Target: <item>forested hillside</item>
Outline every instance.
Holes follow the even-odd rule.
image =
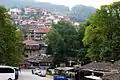
[[[59,5],[43,2],[37,2],[33,0],[9,0],[11,1],[6,0],[2,0],[1,2],[0,0],[0,4],[3,5],[4,5],[9,8],[17,7],[21,8],[28,7],[39,7],[45,9],[49,11],[54,11],[60,13],[64,15],[68,15],[73,21],[81,22],[85,22],[86,18],[87,18],[94,12],[95,12],[96,9],[92,7],[80,5],[77,5],[73,7],[70,9],[69,8],[69,7],[63,5]]]

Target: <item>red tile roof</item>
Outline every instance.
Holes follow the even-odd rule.
[[[40,18],[37,20],[46,20],[41,18]]]
[[[48,27],[36,27],[38,28],[33,28],[28,30],[34,30],[34,32],[45,33],[49,32],[50,30],[50,28]]]
[[[70,20],[60,20],[60,22],[73,22]]]
[[[33,40],[24,40],[23,43],[26,44],[39,44],[41,43]]]

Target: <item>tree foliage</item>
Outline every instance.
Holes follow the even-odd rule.
[[[8,14],[8,10],[2,6],[0,6],[0,64],[12,65],[13,66],[18,65],[18,64],[23,58],[22,54],[23,52],[23,47],[21,43],[23,39],[22,40],[22,36],[20,32],[18,30],[17,32],[17,27],[12,23],[12,19],[10,15]]]
[[[108,60],[106,61],[115,60],[119,60],[120,58],[120,14],[119,16],[120,12],[120,2],[116,2],[114,3],[109,5],[105,5],[101,6],[101,8],[96,10],[96,11],[89,19],[89,21],[90,25],[86,27],[85,35],[83,40],[84,44],[89,46],[88,51],[88,56],[92,58],[90,59],[97,60]]]
[[[58,24],[54,24],[53,27],[53,29],[49,32],[48,33],[46,37],[46,41],[48,45],[49,51],[48,51],[50,55],[51,52],[54,58],[54,61],[52,61],[56,64],[60,64],[60,62],[66,62],[68,58],[77,58],[80,49],[83,48],[82,38],[84,35],[84,30],[82,28],[78,27],[75,26],[70,23],[66,22],[59,22]],[[84,59],[84,57],[86,56],[82,55]],[[81,54],[83,52],[79,53]],[[79,55],[80,58],[81,55]]]

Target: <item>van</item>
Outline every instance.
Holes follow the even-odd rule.
[[[0,80],[15,80],[15,69],[13,67],[7,66],[0,66]]]

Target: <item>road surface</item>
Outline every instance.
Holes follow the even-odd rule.
[[[21,72],[18,80],[52,80],[54,79],[50,76],[44,77],[40,77],[36,75],[33,75],[31,71],[32,70],[22,70]]]

